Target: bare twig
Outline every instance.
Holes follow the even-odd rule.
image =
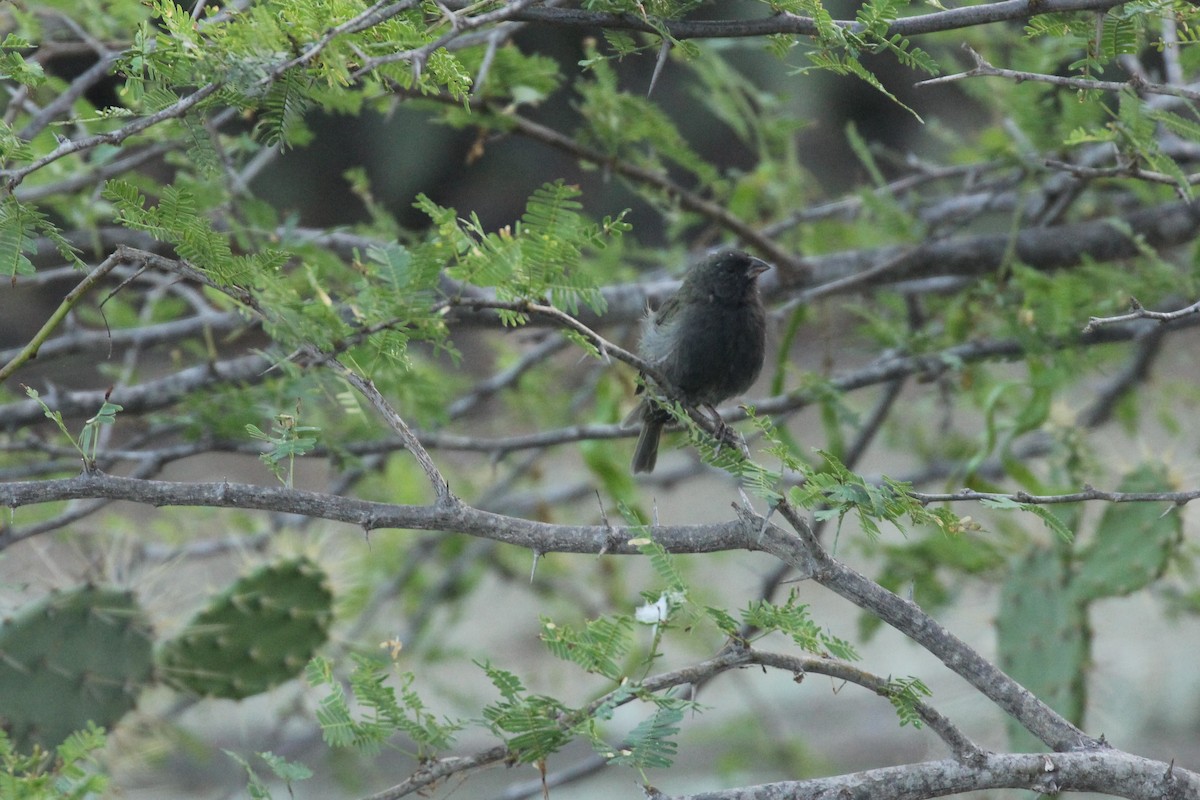
[[[1200,300],[1176,311],[1164,312],[1159,312],[1146,309],[1136,298],[1130,298],[1131,311],[1125,314],[1107,317],[1091,317],[1083,330],[1083,334],[1091,333],[1104,326],[1126,323],[1134,320],[1147,319],[1154,320],[1160,323],[1167,323],[1200,313]]]
[[[541,342],[532,348],[511,366],[476,384],[469,393],[451,402],[447,407],[447,417],[453,419],[463,416],[488,398],[513,385],[528,371],[554,354],[566,348],[570,341],[564,337],[550,334]]]
[[[183,148],[184,144],[177,142],[164,142],[149,145],[129,154],[87,169],[82,169],[58,182],[19,188],[14,194],[17,199],[23,202],[35,202],[45,198],[76,191],[131,171],[144,164],[169,152]]]
[[[126,347],[146,347],[178,341],[209,331],[220,333],[253,326],[237,312],[206,312],[167,322],[148,324],[142,326],[104,331],[76,329],[45,341],[37,348],[37,358],[41,364],[50,358],[103,348]],[[21,348],[0,351],[0,362],[15,358]]]
[[[1027,81],[1045,83],[1072,89],[1117,92],[1129,89],[1140,93],[1157,94],[1183,98],[1195,101],[1200,99],[1200,91],[1168,84],[1147,83],[1136,75],[1127,81],[1103,81],[1013,70],[995,67],[984,59],[980,54],[968,45],[962,46],[975,62],[975,67],[966,72],[938,77],[918,82],[915,86],[928,86],[953,82],[975,77],[1001,77],[1020,82]]]
[[[439,507],[454,507],[461,504],[450,491],[448,482],[438,469],[427,451],[402,418],[375,387],[373,382],[347,367],[335,358],[327,357],[314,349],[310,351],[314,361],[328,366],[354,387],[361,395],[365,397],[382,417],[390,428],[398,434],[406,449],[413,455],[432,486]]]
[[[1149,492],[1127,492],[1099,490],[1086,485],[1081,491],[1055,495],[1036,495],[1021,491],[1013,493],[984,492],[968,489],[947,493],[908,492],[909,496],[923,504],[971,501],[975,502],[984,501],[1013,502],[1032,505],[1046,505],[1098,501],[1114,503],[1142,502],[1165,503],[1182,506],[1200,497],[1200,490]]]
[[[1130,161],[1110,167],[1090,167],[1048,158],[1041,162],[1047,167],[1065,172],[1077,177],[1091,179],[1118,178],[1133,178],[1150,182],[1173,186],[1180,186],[1181,178],[1170,174],[1146,169],[1136,162]],[[1182,175],[1182,182],[1192,186],[1200,183],[1200,172]]]
[[[708,660],[679,669],[649,677],[636,686],[635,692],[629,684],[603,695],[560,722],[567,727],[577,718],[589,716],[602,707],[622,706],[636,701],[641,693],[658,693],[672,688],[705,682],[730,671],[753,665],[765,666],[801,674],[822,674],[862,686],[886,697],[890,691],[889,682],[841,661],[822,657],[786,655],[741,648],[731,648]],[[404,782],[363,800],[396,800],[453,774],[459,774],[501,761],[510,755],[506,748],[492,748],[467,757],[442,759],[424,767]],[[959,762],[979,764],[985,760],[985,754],[936,711],[923,703],[915,703],[914,710],[949,746]]]

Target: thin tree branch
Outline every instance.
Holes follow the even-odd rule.
[[[790,671],[801,677],[807,673],[821,674],[861,686],[885,698],[890,698],[893,690],[890,680],[871,674],[849,663],[829,658],[818,658],[750,649],[747,653],[748,662]],[[980,764],[986,753],[939,712],[924,702],[917,702],[911,707],[918,716],[948,747],[959,762]]]
[[[1087,167],[1055,159],[1046,158],[1042,163],[1047,167],[1065,172],[1079,178],[1090,179],[1125,178],[1141,180],[1171,186],[1179,186],[1181,181],[1188,185],[1200,184],[1200,173],[1184,174],[1182,178],[1165,173],[1146,169],[1136,162],[1131,161],[1111,167]]]
[[[103,261],[95,268],[75,287],[66,295],[58,306],[51,314],[41,328],[21,350],[0,368],[0,381],[5,380],[26,362],[37,357],[39,349],[47,340],[73,307],[92,287],[122,261],[114,254]]]
[[[640,357],[609,341],[575,317],[552,306],[528,301],[507,301],[461,298],[452,298],[444,302],[445,307],[475,310],[502,310],[525,314],[538,315],[581,335],[595,346],[603,359],[607,360],[611,356],[631,366],[665,386],[665,379],[654,367]]]
[[[22,202],[36,202],[49,197],[76,191],[126,173],[153,159],[172,151],[182,149],[184,145],[179,142],[164,142],[150,145],[124,156],[88,169],[83,169],[60,181],[48,184],[20,187],[14,193],[15,197]]]
[[[51,358],[104,348],[109,350],[125,347],[149,347],[177,341],[198,335],[206,331],[221,333],[252,327],[253,323],[247,321],[238,311],[224,312],[206,312],[176,320],[108,331],[77,329],[47,340],[38,347],[36,356],[39,364]],[[0,351],[0,362],[14,358],[20,352],[21,347]]]
[[[105,78],[109,70],[121,55],[116,52],[102,52],[97,62],[77,76],[68,87],[42,108],[17,134],[19,138],[30,141],[57,117],[70,111],[77,100],[81,97],[93,86]],[[65,14],[62,19],[70,19]]]
[[[1136,298],[1130,298],[1131,311],[1125,314],[1107,317],[1091,317],[1083,330],[1085,334],[1090,333],[1103,326],[1125,323],[1134,320],[1149,319],[1164,323],[1170,322],[1200,313],[1200,301],[1194,303],[1179,310],[1168,312],[1159,312],[1146,309]]]
[[[139,119],[112,131],[65,141],[49,153],[18,169],[0,170],[0,177],[5,179],[5,188],[11,193],[30,174],[62,158],[105,144],[116,145],[166,120],[182,117],[199,104],[217,92],[221,85],[211,83],[200,87],[177,101],[155,113]]]
[[[1160,325],[1143,332],[1135,338],[1136,347],[1124,366],[1105,383],[1096,390],[1090,404],[1078,414],[1078,424],[1085,429],[1093,429],[1110,420],[1117,403],[1131,391],[1143,385],[1154,363],[1162,352],[1168,328]]]
[[[349,383],[369,402],[384,419],[388,426],[398,434],[404,446],[413,456],[431,484],[439,507],[453,508],[463,504],[451,493],[448,482],[434,463],[428,452],[402,418],[375,387],[373,382],[347,367],[335,358],[321,353],[314,348],[309,351],[315,362],[325,364]]]
[[[447,407],[447,416],[451,419],[456,419],[468,413],[484,401],[499,392],[517,383],[524,374],[556,353],[566,348],[570,340],[563,336],[550,335],[519,358],[516,363],[478,383],[466,394],[451,402]]]
[[[264,380],[276,362],[265,356],[254,354],[185,368],[162,378],[149,380],[137,385],[123,388],[110,399],[123,406],[125,414],[144,413],[169,406],[194,393],[209,390],[218,385],[227,384],[254,385]],[[55,410],[67,417],[94,414],[104,401],[106,389],[96,390],[64,391],[56,390],[44,394],[43,399]],[[35,400],[24,400],[0,406],[0,430],[12,430],[27,426],[42,419],[43,409]]]
[[[705,198],[683,187],[666,175],[616,158],[583,144],[553,129],[530,120],[510,110],[495,112],[521,134],[568,153],[581,160],[610,168],[616,173],[636,182],[656,189],[675,199],[686,209],[701,214],[735,235],[745,244],[776,265],[786,267],[791,271],[802,270],[804,262],[731,212],[722,204]]]
[[[1166,95],[1195,101],[1200,100],[1200,91],[1174,85],[1149,83],[1136,74],[1127,81],[1104,81],[1021,71],[995,67],[984,59],[980,54],[968,45],[964,44],[963,48],[975,62],[975,67],[966,72],[932,78],[914,84],[919,87],[953,82],[974,77],[1000,77],[1020,82],[1039,82],[1072,89],[1117,92],[1129,89],[1139,93]]]
[[[461,16],[451,13],[451,30],[435,40],[416,49],[365,59],[362,64],[354,73],[357,78],[382,66],[400,61],[410,62],[415,73],[419,76],[425,62],[431,54],[440,48],[446,47],[454,40],[473,30],[492,24],[514,19],[526,8],[538,0],[509,0],[496,9],[472,16]]]
[[[887,277],[891,281],[946,275],[974,276],[989,275],[1006,264],[1016,261],[1042,271],[1075,266],[1089,259],[1105,262],[1140,256],[1140,243],[1160,250],[1191,241],[1200,233],[1200,205],[1180,202],[1139,209],[1127,215],[1038,228],[1025,228],[1013,235],[1008,233],[971,235],[935,240],[918,246],[900,245],[807,258],[805,262],[811,269],[812,284],[816,286],[869,269],[903,255],[905,264],[888,272]]]
[[[662,692],[675,687],[703,683],[729,671],[753,665],[769,666],[799,674],[809,673],[826,675],[860,685],[883,696],[889,695],[888,682],[844,662],[813,656],[784,655],[742,648],[732,648],[706,661],[650,677],[640,683],[623,685],[616,691],[605,693],[561,722],[567,729],[579,718],[589,717],[603,706],[622,706],[637,700],[641,694]],[[403,782],[363,800],[396,800],[444,778],[504,760],[512,754],[505,748],[492,748],[471,756],[442,759],[424,767]],[[984,763],[986,756],[933,709],[918,703],[918,714],[927,715],[931,729],[936,724],[961,763]]]
[[[1036,495],[1021,491],[1011,493],[985,492],[968,489],[947,493],[908,492],[908,495],[922,504],[960,502],[966,501],[975,502],[983,501],[1012,502],[1033,505],[1048,505],[1100,501],[1112,503],[1144,502],[1167,503],[1177,506],[1183,506],[1200,497],[1200,490],[1149,492],[1125,492],[1100,490],[1086,484],[1080,491],[1055,495]]]

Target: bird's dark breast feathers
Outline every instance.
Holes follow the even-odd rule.
[[[765,316],[761,305],[756,303],[734,304],[709,303],[696,305],[694,309],[705,316],[700,324],[687,326],[690,336],[680,343],[669,363],[664,365],[667,376],[684,395],[682,399],[692,404],[717,404],[748,389],[757,378],[761,369],[765,335]]]

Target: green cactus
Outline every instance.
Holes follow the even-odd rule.
[[[1000,611],[996,622],[1001,668],[1075,724],[1082,724],[1086,701],[1086,674],[1091,658],[1091,630],[1087,615],[1090,604],[1099,599],[1128,595],[1147,586],[1161,576],[1182,539],[1182,520],[1173,509],[1150,503],[1126,503],[1107,507],[1090,541],[1064,543],[1053,549],[1039,548],[1030,553],[1013,567],[1001,591]],[[1169,479],[1161,465],[1143,465],[1125,476],[1119,487],[1122,492],[1161,491]],[[1010,721],[1010,741],[1017,749],[1033,749],[1039,745],[1033,737]],[[1062,509],[1070,528],[1077,529],[1080,516],[1077,509]]]
[[[1102,516],[1093,541],[1079,551],[1075,558],[1077,568],[1071,582],[1071,592],[1085,602],[1108,597],[1125,596],[1145,587],[1162,575],[1169,560],[1182,540],[1182,518],[1177,508],[1154,503],[1136,502],[1109,505]],[[1123,492],[1160,492],[1170,481],[1162,465],[1144,465],[1125,476],[1118,488]]]
[[[174,686],[203,695],[239,700],[269,689],[300,674],[317,649],[326,641],[332,610],[332,597],[322,570],[310,561],[302,558],[263,567],[237,581],[194,618],[176,638],[163,644],[158,659],[164,681]]]
[[[1091,633],[1085,606],[1067,591],[1069,579],[1063,552],[1059,549],[1037,548],[1014,566],[1001,590],[1000,611],[996,624],[1001,668],[1016,680],[1069,720],[1080,723],[1086,702],[1086,671],[1090,658]],[[1033,736],[1010,719],[1009,724],[1010,743],[1018,750],[1036,750],[1040,745]]]
[[[49,749],[61,744],[74,730],[85,728],[89,721],[108,729],[136,705],[140,689],[153,678],[152,634],[132,593],[120,590],[87,585],[64,592],[55,592],[27,606],[0,624],[0,723],[18,750],[29,751],[36,745]]]

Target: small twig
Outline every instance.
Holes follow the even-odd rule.
[[[1010,493],[984,492],[968,489],[963,489],[950,493],[929,493],[910,491],[907,495],[925,505],[934,503],[991,501],[1014,502],[1029,505],[1048,505],[1095,501],[1118,503],[1141,502],[1162,502],[1182,506],[1200,497],[1200,490],[1152,492],[1136,492],[1102,491],[1086,485],[1082,491],[1055,495],[1035,495],[1021,491]]]
[[[380,414],[391,429],[398,434],[406,449],[413,455],[432,486],[439,507],[455,507],[459,502],[450,490],[448,482],[438,469],[427,451],[403,419],[375,387],[374,383],[343,364],[337,359],[312,349],[310,353],[316,362],[325,364],[351,384]]]
[[[1044,83],[1073,89],[1118,92],[1128,89],[1141,93],[1156,94],[1179,97],[1195,101],[1200,100],[1200,91],[1170,85],[1144,82],[1136,75],[1127,81],[1102,81],[998,68],[988,62],[974,49],[964,43],[963,47],[975,62],[975,67],[966,72],[942,76],[917,82],[914,86],[921,87],[949,83],[975,77],[1000,77],[1022,82],[1027,81]]]
[[[73,169],[69,177],[57,182],[18,188],[14,195],[19,201],[31,203],[57,195],[70,193],[101,182],[133,170],[146,162],[184,146],[180,142],[160,142],[148,146],[124,156],[101,164],[92,168],[86,168],[82,165],[77,169]]]
[[[483,309],[504,310],[525,314],[536,314],[547,318],[582,335],[596,347],[602,358],[607,359],[611,356],[637,369],[645,377],[651,379],[668,398],[678,398],[680,394],[676,387],[656,368],[640,357],[611,342],[574,317],[552,306],[526,301],[508,301],[457,298],[446,301],[445,307],[465,307],[477,310]],[[724,420],[714,410],[715,420],[706,415],[699,409],[693,406],[685,406],[688,415],[699,427],[719,441],[723,439]]]
[[[446,414],[449,419],[457,419],[472,410],[480,403],[506,388],[516,384],[525,373],[568,345],[570,340],[556,335],[548,335],[545,339],[520,357],[515,363],[490,377],[479,382],[466,394],[456,399],[447,406]]]
[[[868,287],[883,277],[895,277],[895,273],[902,274],[910,266],[919,250],[919,245],[903,250],[881,262],[859,272],[826,282],[800,292],[795,299],[786,304],[785,309],[798,305],[806,305],[825,296],[848,293],[856,289]]]
[[[1082,332],[1087,335],[1104,326],[1124,323],[1142,319],[1154,320],[1162,324],[1174,321],[1200,312],[1200,300],[1179,310],[1168,312],[1159,312],[1145,309],[1136,298],[1130,298],[1131,311],[1125,314],[1107,317],[1091,317]]]
[[[482,96],[482,88],[489,74],[499,45],[506,37],[504,29],[498,28],[488,34],[486,47],[474,80],[472,83],[471,96],[476,97]]]
[[[1069,173],[1077,177],[1093,179],[1114,178],[1135,178],[1140,180],[1174,186],[1178,186],[1181,181],[1179,177],[1156,171],[1144,169],[1137,163],[1129,162],[1111,167],[1090,167],[1048,158],[1041,161],[1044,166]],[[1182,181],[1188,185],[1200,184],[1200,173],[1192,173],[1183,176]]]
[[[661,44],[658,56],[656,60],[655,66],[647,92],[647,99],[651,96],[662,72],[669,55],[672,45],[671,39],[667,37],[662,37]]]
[[[461,307],[476,310],[500,310],[526,314],[540,315],[580,334],[594,345],[605,359],[611,356],[633,367],[666,388],[669,384],[657,369],[640,357],[608,340],[574,317],[552,306],[526,301],[506,301],[464,298],[454,298],[445,302],[444,307]]]
[[[58,160],[70,155],[97,147],[103,144],[116,145],[166,120],[183,117],[193,108],[217,92],[222,86],[217,83],[208,83],[168,106],[153,114],[141,118],[113,131],[93,135],[73,140],[66,140],[52,151],[19,169],[0,170],[0,177],[6,178],[5,187],[11,193],[29,175]]]
[[[73,289],[66,296],[40,329],[18,354],[0,368],[0,381],[7,379],[23,364],[36,357],[39,349],[48,339],[78,301],[104,276],[124,260],[119,253],[113,253],[94,269]]]
[[[853,441],[846,449],[845,454],[841,460],[849,468],[853,469],[882,427],[888,418],[905,385],[906,378],[899,377],[885,383],[883,393],[866,419],[860,426]]]
[[[464,17],[457,14],[450,14],[451,30],[433,41],[419,48],[366,59],[360,67],[354,71],[353,76],[357,78],[387,64],[403,61],[411,64],[415,74],[419,73],[428,57],[437,50],[448,45],[468,32],[490,24],[509,20],[537,0],[512,0],[494,10],[473,16]]]
[[[821,30],[813,18],[785,12],[748,19],[698,19],[672,20],[659,18],[652,20],[637,14],[535,6],[513,16],[516,20],[574,27],[634,30],[658,36],[664,31],[674,39],[764,37],[773,34],[818,35]],[[1106,9],[1120,4],[1120,0],[1040,0],[1036,4],[1025,0],[1000,0],[983,4],[946,9],[893,20],[881,37],[889,40],[897,34],[904,37],[1015,20],[1023,20],[1042,14]],[[833,24],[859,33],[864,24],[856,20],[834,20]]]
[[[1162,325],[1156,325],[1136,336],[1134,349],[1124,367],[1096,389],[1090,404],[1077,415],[1077,423],[1085,429],[1093,429],[1109,420],[1118,402],[1131,391],[1142,387],[1154,362],[1163,350],[1163,346],[1170,329]]]
[[[20,139],[31,140],[36,136],[58,116],[70,110],[79,99],[90,89],[105,78],[120,54],[116,52],[105,52],[100,54],[99,60],[73,80],[70,85],[42,108],[17,134]],[[63,14],[64,19],[70,18]]]
[[[815,658],[747,649],[747,654],[751,663],[787,670],[799,675],[808,673],[822,674],[858,685],[884,697],[890,697],[892,689],[890,680],[870,673],[852,664],[830,658]],[[912,710],[951,750],[958,761],[965,763],[978,763],[984,758],[985,752],[937,710],[922,701],[912,702]]]
[[[1178,85],[1184,81],[1184,72],[1180,60],[1180,42],[1174,13],[1162,13],[1161,18],[1161,24],[1162,54],[1164,69],[1168,84]]]

